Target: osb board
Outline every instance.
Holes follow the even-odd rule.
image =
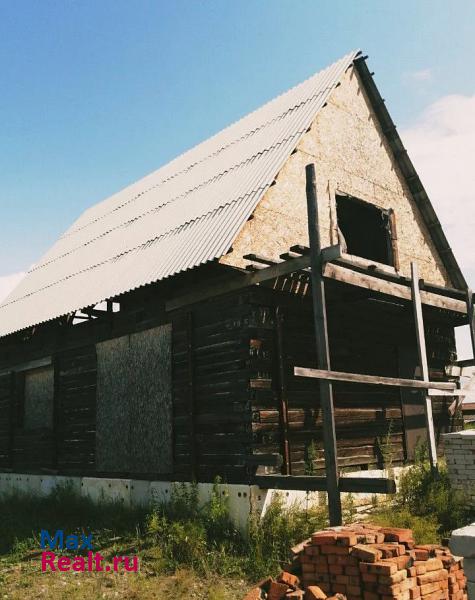
[[[141,473],[167,473],[172,471],[172,403],[171,380],[171,324],[110,340],[97,344],[97,411],[96,434],[96,465],[97,471]]]
[[[310,130],[304,136],[280,172],[275,183],[267,192],[254,212],[253,219],[247,222],[233,244],[233,251],[220,260],[224,263],[242,267],[248,263],[241,258],[248,253],[259,253],[276,259],[293,244],[308,244],[307,217],[305,187],[305,165],[315,161],[317,172],[317,188],[322,244],[324,246],[338,242],[336,231],[335,191],[347,193],[385,209],[391,208],[395,211],[400,265],[400,272],[410,276],[410,262],[416,259],[421,276],[429,282],[445,285],[452,285],[420,213],[408,189],[386,142],[354,69],[349,69],[330,97],[327,104],[318,114]]]
[[[53,428],[53,422],[54,384],[54,370],[51,366],[46,368],[36,369],[25,373],[24,396],[24,429],[29,430],[40,428]]]

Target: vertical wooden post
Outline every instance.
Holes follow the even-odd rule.
[[[190,439],[190,473],[193,482],[197,481],[197,450],[196,427],[195,385],[194,360],[194,349],[193,344],[194,328],[193,314],[191,310],[187,314],[186,318],[187,344],[188,374],[188,406],[190,421],[189,433]]]
[[[473,292],[469,287],[466,292],[467,317],[468,322],[470,329],[471,340],[472,346],[472,357],[475,358],[475,318],[473,300]]]
[[[321,250],[315,170],[314,164],[308,164],[306,168],[306,188],[311,265],[311,274],[313,309],[317,351],[317,365],[319,369],[331,370],[329,351],[324,282],[322,272]],[[338,471],[336,437],[334,414],[332,384],[327,380],[320,380],[320,398],[323,421],[323,435],[329,511],[330,525],[341,525],[342,521],[341,499],[338,484]]]
[[[418,269],[416,262],[411,262],[411,271],[412,281],[411,285],[414,315],[415,321],[418,352],[422,378],[425,381],[429,381],[429,372],[427,356],[422,308]],[[437,470],[437,450],[435,440],[434,425],[433,420],[431,398],[423,391],[424,396],[427,438],[430,464],[433,470]]]
[[[288,405],[286,368],[284,348],[283,322],[284,316],[281,307],[277,307],[276,311],[277,333],[278,364],[279,368],[279,389],[280,405],[279,409],[280,417],[280,423],[282,438],[282,444],[283,466],[282,471],[284,475],[291,475],[291,458],[288,431]]]

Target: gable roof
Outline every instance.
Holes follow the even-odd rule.
[[[358,52],[351,52],[334,64],[256,110],[137,182],[85,211],[31,270],[0,306],[0,337],[5,335],[62,316],[223,256],[229,249],[236,236],[321,108],[347,68],[351,65]]]
[[[359,50],[348,54],[332,65],[176,158],[156,171],[85,211],[31,270],[0,306],[0,337],[60,317],[221,257],[228,251],[237,235],[320,110],[348,67],[358,63]]]

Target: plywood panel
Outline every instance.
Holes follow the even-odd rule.
[[[172,469],[172,424],[171,375],[171,325],[167,324],[159,327],[97,344],[98,373],[97,382],[96,462],[98,471],[107,472],[154,473],[169,473]]]

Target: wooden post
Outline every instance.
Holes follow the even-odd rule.
[[[329,351],[324,282],[322,274],[321,245],[320,239],[316,185],[315,168],[314,164],[308,164],[306,168],[306,188],[311,267],[311,274],[313,309],[317,351],[317,365],[319,369],[330,370],[330,358]],[[327,380],[320,380],[320,398],[323,421],[323,436],[329,510],[330,525],[341,525],[342,519],[341,499],[339,490],[336,437],[334,414],[332,384]]]
[[[473,292],[469,287],[466,292],[467,316],[468,323],[470,328],[471,341],[472,345],[472,357],[475,358],[475,318],[473,300]]]
[[[279,373],[280,423],[282,438],[283,475],[291,475],[291,459],[288,429],[288,401],[287,382],[284,343],[283,323],[284,317],[281,307],[277,307],[276,311],[277,333],[278,362],[279,366]]]
[[[421,302],[419,277],[417,264],[411,261],[412,294],[415,324],[420,368],[423,381],[429,381],[429,372],[426,348],[425,336]],[[424,392],[426,427],[429,456],[430,463],[433,470],[437,470],[437,452],[434,429],[431,400],[428,394]]]

